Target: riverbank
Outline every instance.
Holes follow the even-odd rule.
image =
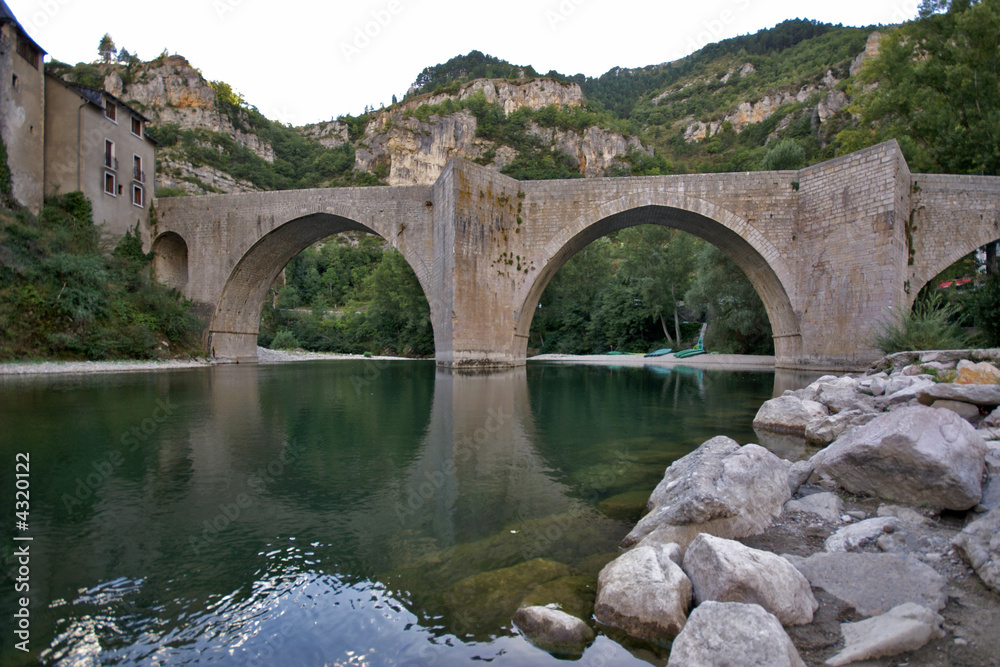
[[[677,358],[672,355],[657,357],[646,357],[642,355],[625,354],[621,355],[587,355],[546,354],[530,357],[528,361],[537,361],[580,364],[620,366],[646,366],[669,367],[682,366],[699,369],[756,370],[775,370],[775,356],[726,354],[707,354],[684,358]]]
[[[156,371],[198,368],[219,365],[219,362],[202,358],[188,359],[148,360],[74,361],[52,361],[10,362],[0,363],[0,377],[8,376],[50,375],[59,374],[87,374]],[[258,363],[262,365],[306,361],[327,360],[352,360],[401,361],[410,359],[403,357],[381,356],[370,356],[315,352],[300,350],[274,350],[257,347]]]

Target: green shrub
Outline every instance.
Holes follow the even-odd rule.
[[[982,339],[983,344],[991,347],[1000,346],[1000,273],[994,273],[987,276],[982,284],[971,295],[968,302],[968,311]]]
[[[109,256],[101,247],[99,230],[92,224],[90,200],[78,192],[47,199],[39,220],[23,209],[14,214],[0,209],[0,296],[0,359],[47,358],[147,358],[160,352],[164,340],[173,354],[200,354],[200,323],[189,310],[190,304],[179,293],[155,282],[149,273],[151,255],[143,253],[138,231],[127,233]]]
[[[6,148],[4,142],[0,138],[0,203],[8,205],[12,205],[12,185],[11,174],[8,166]]]
[[[291,332],[287,330],[280,330],[271,342],[271,349],[295,349],[299,347],[299,343]]]
[[[968,347],[970,342],[968,338],[955,320],[959,312],[959,308],[953,304],[946,304],[940,295],[935,294],[917,303],[912,310],[901,307],[894,308],[888,318],[878,321],[874,328],[872,341],[875,347],[887,354],[903,351],[917,350],[956,349]]]
[[[789,139],[780,141],[771,148],[764,157],[761,163],[761,170],[794,170],[799,169],[804,165],[806,158],[805,149],[795,140]]]

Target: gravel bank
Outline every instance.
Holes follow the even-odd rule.
[[[218,362],[199,358],[193,359],[89,361],[55,361],[12,363],[0,363],[0,376],[17,376],[69,374],[118,373],[123,372],[156,371],[204,367],[218,365]],[[405,360],[405,358],[384,356],[366,357],[360,355],[308,352],[301,350],[273,350],[257,347],[258,362],[262,364],[271,364],[302,361],[346,359]]]
[[[546,354],[532,357],[528,360],[565,363],[618,366],[644,366],[648,365],[669,367],[678,366],[706,369],[715,368],[757,370],[773,370],[775,365],[775,356],[722,354],[707,354],[678,359],[670,355],[648,358],[641,355],[582,355]]]

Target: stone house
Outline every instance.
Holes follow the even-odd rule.
[[[106,232],[116,239],[122,236],[138,222],[142,228],[148,224],[151,199],[154,191],[155,141],[146,134],[148,119],[126,103],[104,91],[66,82],[57,77],[47,75],[45,89],[45,167],[44,184],[47,195],[80,190],[92,201],[94,224],[104,224]]]
[[[14,199],[36,214],[41,210],[44,196],[80,190],[92,201],[94,224],[102,225],[112,239],[118,239],[139,222],[143,228],[149,223],[151,198],[154,192],[155,141],[145,133],[149,120],[134,108],[107,92],[63,81],[44,72],[44,52],[28,35],[4,1],[0,0],[0,132],[7,150],[7,163],[11,173]]]
[[[37,214],[42,207],[44,174],[44,145],[45,79],[43,62],[45,51],[29,37],[3,0],[0,0],[0,133],[7,152],[7,162],[11,173],[12,193],[15,200]]]

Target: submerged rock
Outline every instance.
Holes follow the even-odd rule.
[[[558,655],[579,656],[595,636],[593,631],[583,620],[559,610],[543,606],[521,607],[514,615],[512,620],[517,627],[530,642],[541,649]]]
[[[478,627],[487,628],[499,626],[506,622],[521,605],[522,600],[538,585],[573,574],[568,566],[551,560],[539,558],[509,567],[483,572],[460,581],[445,592],[444,603],[461,622],[468,626],[467,630],[474,633]]]
[[[758,605],[729,602],[725,603],[708,601],[698,606],[692,613],[684,629],[671,646],[668,667],[683,667],[721,665],[738,665],[742,667],[806,667],[794,645],[777,618]]]
[[[588,618],[592,615],[596,596],[596,575],[585,575],[581,574],[564,576],[541,583],[532,589],[520,602],[520,606],[558,605],[560,609],[574,616],[581,618]]]
[[[672,560],[666,549],[641,546],[623,554],[605,567],[598,576],[598,589],[594,615],[603,624],[622,630],[631,636],[655,642],[663,642],[673,638],[683,629],[692,598],[692,584],[680,567]]]
[[[790,562],[775,554],[748,547],[736,541],[719,538],[702,533],[693,541],[684,557],[683,569],[691,580],[696,604],[707,601],[755,603],[777,617],[782,625],[797,625],[811,622],[818,605],[811,591],[809,582]]]
[[[760,446],[751,444],[741,447],[729,437],[719,436],[706,442],[693,452],[675,462],[667,470],[649,499],[650,513],[641,519],[621,543],[627,548],[648,537],[656,544],[675,542],[683,549],[701,532],[728,538],[744,537],[762,532],[781,513],[783,505],[790,497],[787,471],[781,460]]]
[[[981,498],[981,483],[986,449],[984,441],[968,422],[952,412],[920,406],[909,406],[881,416],[868,424],[852,430],[812,458],[817,472],[831,477],[842,487],[854,493],[876,496],[899,502],[958,510],[965,510],[975,506]]]
[[[600,501],[597,508],[608,517],[619,520],[636,521],[644,514],[649,495],[646,491],[631,491],[613,496]]]

